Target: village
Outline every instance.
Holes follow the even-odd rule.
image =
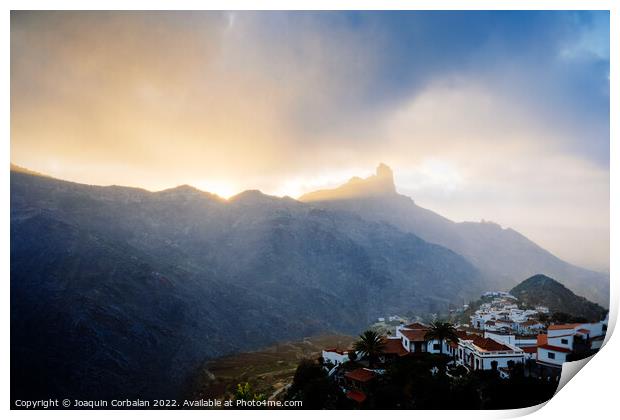
[[[373,382],[380,378],[395,360],[431,355],[441,356],[446,360],[445,373],[449,376],[485,371],[496,372],[499,378],[509,380],[516,370],[521,374],[544,381],[558,383],[563,362],[578,360],[591,355],[601,348],[607,330],[608,316],[600,322],[588,323],[549,323],[549,309],[545,307],[520,308],[515,297],[506,292],[485,292],[481,304],[470,317],[470,323],[454,324],[446,322],[432,322],[428,325],[421,322],[408,323],[405,319],[395,315],[378,319],[374,329],[364,332],[353,348],[336,348],[324,349],[320,360],[330,379],[336,383],[349,400],[361,405],[367,398]],[[432,366],[433,376],[439,371],[439,366]]]

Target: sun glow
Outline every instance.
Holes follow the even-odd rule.
[[[218,196],[223,198],[228,199],[243,191],[244,189],[235,184],[225,180],[209,179],[207,180],[200,180],[195,183],[195,187],[203,191],[218,195]]]

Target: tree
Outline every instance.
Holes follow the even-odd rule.
[[[263,394],[259,394],[254,392],[250,384],[247,382],[244,384],[240,384],[242,383],[237,384],[237,387],[235,391],[233,399],[235,400],[254,401],[262,401],[266,399]]]
[[[566,313],[562,312],[554,312],[551,317],[551,322],[556,323],[568,323],[570,320],[570,315]]]
[[[360,339],[355,343],[354,348],[355,350],[360,352],[363,356],[368,358],[370,367],[373,367],[375,362],[377,358],[382,352],[385,346],[383,338],[376,332],[371,330],[367,330],[367,331],[360,335]]]
[[[443,354],[443,341],[449,342],[458,343],[458,336],[454,327],[452,323],[446,322],[437,321],[432,323],[429,331],[425,335],[425,340],[438,340],[440,344],[440,354],[444,355]]]
[[[548,326],[550,318],[547,314],[543,313],[539,313],[541,314],[538,314],[538,318],[539,322],[540,322],[546,326]]]
[[[357,352],[353,350],[350,350],[348,353],[348,357],[351,362],[355,362],[353,361],[357,360]]]
[[[299,364],[296,370],[289,392],[290,399],[299,400],[303,401],[303,407],[306,409],[321,409],[326,407],[337,396],[338,392],[330,382],[326,372],[320,365],[312,360],[304,359]]]
[[[554,323],[585,323],[589,320],[581,316],[576,316],[569,314],[561,312],[554,312],[551,317],[551,321]]]

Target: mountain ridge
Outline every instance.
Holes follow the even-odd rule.
[[[367,221],[353,212],[324,210],[290,199],[253,200],[257,193],[249,193],[249,200],[223,200],[191,188],[174,189],[165,193],[113,186],[90,186],[11,171],[11,308],[12,398],[43,398],[45,389],[70,397],[164,396],[179,388],[184,375],[205,359],[328,331],[355,333],[383,312],[422,314],[445,311],[451,305],[476,296],[484,287],[476,268],[455,252],[384,223]]]
[[[355,177],[339,187],[307,193],[298,198],[270,196],[257,190],[247,190],[227,199],[191,186],[184,185],[155,192],[161,194],[175,192],[185,196],[184,189],[201,193],[218,201],[227,203],[272,202],[285,199],[291,204],[297,201],[332,210],[340,210],[357,214],[371,222],[386,222],[405,232],[413,233],[428,242],[439,244],[463,256],[481,271],[488,280],[488,288],[507,289],[514,286],[520,280],[541,272],[563,280],[571,289],[592,300],[605,306],[609,306],[609,274],[582,268],[562,260],[512,228],[504,228],[494,222],[455,222],[432,211],[416,205],[413,199],[397,192],[392,171],[386,164],[380,163],[374,174],[364,179]],[[11,167],[22,173],[54,179],[11,163]],[[134,189],[142,193],[148,190]]]
[[[562,260],[512,228],[504,228],[494,222],[455,222],[430,210],[418,206],[413,199],[395,192],[387,194],[374,194],[371,186],[369,193],[363,193],[369,189],[364,186],[366,181],[372,184],[377,174],[356,182],[355,194],[349,193],[350,181],[340,187],[328,190],[320,190],[317,194],[309,193],[299,197],[301,201],[323,208],[349,211],[359,214],[367,220],[387,222],[404,231],[413,233],[425,240],[448,248],[463,256],[481,271],[488,280],[488,287],[500,290],[511,288],[521,279],[540,273],[545,273],[563,280],[573,290],[594,301],[609,306],[609,275],[578,267]]]

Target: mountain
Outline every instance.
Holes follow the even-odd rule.
[[[541,305],[547,307],[553,312],[561,312],[566,313],[574,317],[582,317],[592,322],[597,322],[603,319],[607,312],[604,308],[597,304],[589,301],[583,297],[575,295],[573,292],[557,281],[542,274],[538,274],[525,280],[511,290],[510,293],[528,306],[532,307]]]
[[[576,292],[604,306],[609,306],[609,275],[592,271],[575,266],[563,261],[516,231],[490,222],[467,222],[457,223],[419,206],[410,198],[396,192],[392,171],[382,163],[377,169],[376,174],[365,179],[354,178],[342,186],[331,190],[323,190],[301,196],[299,200],[323,209],[347,211],[358,214],[368,221],[388,223],[403,231],[413,233],[426,241],[444,246],[463,256],[482,272],[489,288],[500,290],[508,289],[516,285],[519,280],[542,272],[559,279]]]
[[[479,271],[459,254],[383,222],[370,222],[351,212],[318,208],[289,198],[272,197],[257,191],[247,191],[227,200],[186,185],[158,192],[116,186],[104,187],[79,184],[11,170],[11,399],[70,398],[168,398],[181,388],[189,372],[208,358],[259,348],[281,340],[298,339],[327,331],[354,334],[382,313],[421,314],[446,310],[451,303],[459,303],[478,295],[484,288]]]

